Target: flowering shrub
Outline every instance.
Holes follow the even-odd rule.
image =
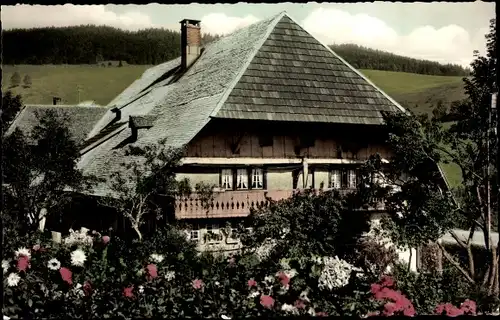
[[[383,310],[368,314],[368,316],[378,315],[389,316],[397,315],[412,316],[416,315],[415,309],[411,301],[403,294],[399,291],[395,289],[395,282],[390,276],[384,276],[379,283],[372,284],[371,289],[374,299],[383,303]],[[467,299],[461,304],[459,308],[450,303],[440,303],[435,309],[434,313],[438,315],[454,316],[465,315],[476,315],[476,304],[474,301]]]
[[[27,317],[42,317],[55,318],[62,317],[85,318],[118,317],[124,318],[141,317],[213,317],[226,319],[253,316],[310,315],[316,316],[337,315],[365,315],[380,305],[379,315],[412,315],[416,313],[412,303],[402,292],[396,289],[395,281],[387,277],[370,286],[364,277],[356,277],[357,268],[340,258],[312,256],[308,257],[284,258],[278,261],[255,259],[255,255],[237,255],[230,257],[217,257],[206,254],[197,255],[195,250],[174,230],[167,230],[156,238],[139,243],[83,230],[72,232],[59,244],[48,241],[36,241],[6,253],[3,262],[5,295],[4,314],[12,318]],[[448,315],[476,314],[476,307],[473,301],[467,300],[458,308],[448,304],[432,306],[436,313],[444,313]]]

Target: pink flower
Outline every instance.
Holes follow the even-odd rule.
[[[83,286],[83,290],[86,296],[90,296],[92,293],[92,289],[90,281],[85,281],[84,285]]]
[[[149,281],[150,280],[156,278],[158,276],[157,273],[157,268],[155,264],[150,264],[146,267],[148,274]]]
[[[462,315],[464,312],[463,310],[459,309],[452,304],[450,303],[444,303],[446,304],[441,304],[436,307],[435,313],[439,315],[454,316]]]
[[[29,265],[29,259],[28,257],[24,255],[20,255],[17,261],[17,267],[20,272],[23,271],[25,272]]]
[[[379,314],[379,312],[377,311],[373,312],[369,312],[366,316],[367,317],[371,317],[378,316]]]
[[[389,287],[389,288],[394,286],[394,280],[389,276],[386,275],[382,277],[381,282],[381,286],[385,287]]]
[[[133,290],[134,286],[133,285],[130,287],[124,288],[123,291],[123,295],[127,298],[134,298]]]
[[[248,284],[249,288],[253,287],[257,285],[257,283],[254,279],[250,279],[249,281],[248,279]]]
[[[271,296],[266,295],[262,295],[260,298],[260,304],[264,307],[269,309],[273,307],[275,301],[274,300]]]
[[[476,313],[476,304],[474,301],[467,299],[461,305],[460,309],[467,315],[475,315]]]
[[[194,279],[196,280],[193,280],[192,285],[194,289],[201,289],[203,286],[204,285],[202,280],[198,279]]]
[[[110,239],[110,237],[108,236],[103,236],[102,239],[102,241],[105,245],[109,243]]]
[[[305,304],[303,300],[301,299],[299,299],[295,301],[294,306],[298,309],[303,309],[305,308]]]
[[[314,314],[318,317],[326,317],[329,315],[325,312],[317,312]]]
[[[63,281],[67,282],[70,285],[72,285],[72,272],[67,268],[63,267],[59,270]]]
[[[37,244],[33,246],[33,251],[39,251],[41,247],[39,244]]]
[[[278,274],[279,280],[280,278],[280,282],[284,287],[288,287],[290,282],[290,278],[283,272],[281,272]]]

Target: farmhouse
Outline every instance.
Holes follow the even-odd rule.
[[[131,147],[166,142],[167,146],[178,147],[185,146],[186,152],[177,173],[177,179],[189,178],[193,185],[199,182],[216,185],[214,204],[208,210],[202,206],[196,195],[176,198],[173,217],[190,223],[190,237],[204,249],[236,249],[239,241],[219,232],[226,223],[238,221],[249,214],[251,208],[271,198],[277,200],[290,196],[294,191],[306,188],[325,189],[332,188],[347,193],[357,187],[357,168],[373,154],[379,153],[382,158],[389,159],[392,154],[385,143],[387,133],[383,127],[382,112],[406,112],[401,106],[330,49],[312,36],[284,12],[266,20],[261,21],[201,47],[201,21],[181,20],[181,57],[149,69],[109,104],[107,110],[86,134],[86,138],[81,144],[81,159],[78,166],[86,173],[109,179],[111,172],[124,170],[123,163],[134,161],[134,156],[128,152]],[[110,194],[109,182],[102,182],[93,189],[92,196],[98,197]],[[206,240],[203,235],[208,231],[222,235],[216,239]],[[383,205],[371,209],[375,213],[383,212]]]

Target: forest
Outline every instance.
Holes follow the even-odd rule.
[[[153,28],[136,31],[128,31],[107,26],[82,25],[69,27],[50,27],[26,29],[3,30],[3,64],[11,65],[28,64],[93,64],[103,61],[123,61],[129,64],[144,65],[155,65],[175,58],[180,55],[180,32],[164,29]],[[432,75],[465,76],[469,71],[458,65],[444,65],[437,62],[415,59],[351,44],[343,44],[329,46],[355,68],[405,72]],[[202,40],[204,44],[221,37],[217,35],[204,34]]]

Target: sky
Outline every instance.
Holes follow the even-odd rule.
[[[176,30],[180,29],[179,21],[186,18],[201,20],[202,32],[217,34],[227,34],[258,21],[285,11],[292,17],[308,32],[326,44],[352,43],[411,57],[467,66],[472,62],[474,49],[484,55],[486,42],[484,36],[489,31],[489,20],[495,17],[495,2],[476,1],[467,3],[447,3],[443,2],[411,3],[376,2],[368,3],[287,3],[265,4],[199,4],[177,5],[154,4],[142,5],[93,5],[81,6],[68,4],[55,6],[29,5],[3,6],[1,11],[2,25],[3,29],[54,26],[65,26],[87,24],[106,25],[129,30],[135,30],[152,27],[161,27]]]

